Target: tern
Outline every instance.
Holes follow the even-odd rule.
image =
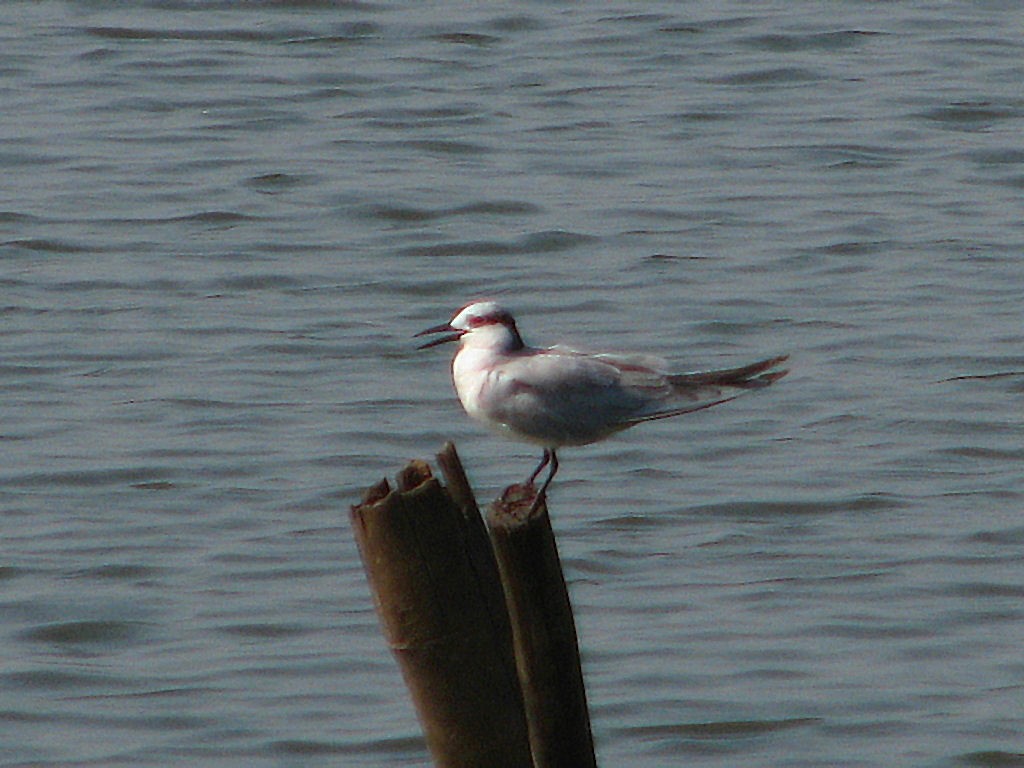
[[[557,448],[591,444],[637,424],[702,410],[734,399],[746,391],[766,387],[789,372],[778,368],[789,356],[774,357],[737,368],[670,374],[664,361],[650,356],[583,352],[560,346],[537,348],[525,345],[512,315],[495,301],[475,301],[458,310],[448,322],[421,331],[416,336],[443,334],[417,347],[423,349],[458,340],[460,346],[452,361],[452,376],[456,392],[467,415],[512,439],[542,446],[543,458],[525,483],[530,489],[545,466],[551,465],[547,476],[534,498],[530,513],[537,509],[558,469]]]

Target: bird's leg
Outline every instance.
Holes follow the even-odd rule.
[[[558,467],[558,461],[554,449],[545,450],[546,457],[544,463],[538,468],[537,473],[549,460],[551,466],[548,475],[536,495],[533,503],[530,509],[530,515],[535,514],[541,503],[546,503],[546,491],[557,471]]]
[[[525,484],[528,487],[532,487],[535,480],[545,466],[547,466],[551,458],[551,453],[548,449],[544,449],[542,460],[536,468],[531,474]]]

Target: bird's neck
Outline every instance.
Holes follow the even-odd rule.
[[[493,324],[476,328],[461,338],[461,346],[462,350],[473,350],[500,355],[513,353],[523,350],[525,346],[523,341],[514,325],[498,324]]]
[[[472,414],[477,392],[494,373],[496,368],[507,361],[509,357],[520,353],[526,348],[514,327],[511,331],[504,326],[495,325],[475,329],[462,337],[460,347],[452,362],[452,371],[456,388],[463,403]]]

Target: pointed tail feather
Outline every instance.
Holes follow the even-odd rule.
[[[753,389],[767,386],[786,375],[788,369],[772,370],[787,360],[788,354],[736,368],[670,375],[667,380],[679,394],[686,394],[701,387],[729,387],[745,389]]]
[[[709,408],[735,399],[748,390],[766,387],[786,375],[788,369],[772,370],[788,359],[788,355],[765,360],[738,368],[670,375],[668,380],[682,403],[676,406],[650,412],[633,419],[631,424],[667,418]]]

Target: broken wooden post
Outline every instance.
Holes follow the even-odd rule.
[[[384,633],[409,689],[437,768],[530,768],[532,764],[528,734],[512,648],[512,637],[493,554],[486,533],[453,446],[448,445],[439,457],[449,488],[443,488],[423,461],[412,461],[398,477],[398,489],[393,491],[385,480],[369,490],[361,504],[352,507],[351,520]]]
[[[535,489],[514,485],[506,488],[501,498],[492,505],[488,515],[491,538],[500,571],[513,632],[516,662],[524,699],[535,768],[597,768],[572,609],[545,503],[540,504],[533,516],[529,514]]]

